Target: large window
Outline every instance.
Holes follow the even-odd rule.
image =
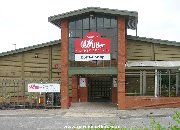
[[[161,70],[157,70],[157,72],[154,71],[156,70],[126,70],[126,95],[131,96],[156,96],[154,95],[165,97],[171,97],[180,96],[180,71],[176,69],[166,70],[167,69],[163,69]],[[157,91],[157,93],[155,93],[155,88]],[[156,83],[157,89],[155,86]]]
[[[117,67],[117,50],[118,46],[117,35],[117,19],[116,17],[102,16],[97,15],[93,14],[93,15],[86,16],[79,18],[74,18],[74,19],[69,21],[69,66],[72,67],[113,67]],[[76,38],[82,38],[89,32],[96,32],[100,33],[101,37],[105,37],[110,38],[111,49],[110,50],[111,60],[101,61],[75,61],[74,42]]]
[[[178,70],[160,70],[158,73],[158,88],[159,96],[170,96],[168,97],[175,96],[180,96],[180,90],[179,92],[180,86],[179,80],[180,78]]]

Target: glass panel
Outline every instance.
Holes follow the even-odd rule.
[[[75,30],[69,30],[69,37],[75,37]]]
[[[75,61],[74,60],[74,42],[75,38],[69,38],[69,60]]]
[[[169,91],[170,89],[170,95],[171,97],[175,97],[176,95],[176,75],[175,74],[171,74],[170,77],[170,86]]]
[[[103,18],[101,17],[97,17],[97,28],[103,28]]]
[[[118,53],[117,49],[118,51],[117,47],[118,49],[117,42],[117,37],[111,37],[110,41],[111,39],[110,43],[111,41],[111,49],[110,47],[111,53],[111,59],[116,60],[117,60],[117,53]]]
[[[75,21],[71,21],[73,22],[69,22],[69,29],[75,29]]]
[[[171,97],[177,96],[176,93],[177,77],[176,70],[159,70],[159,94],[160,96]]]
[[[117,27],[117,20],[115,18],[111,18],[111,27]]]
[[[82,29],[82,20],[77,20],[76,23],[76,29]]]
[[[117,28],[112,28],[111,31],[110,36],[116,36],[117,38]]]
[[[83,29],[89,29],[89,18],[84,18],[83,21]]]
[[[97,32],[100,33],[101,37],[104,37],[104,29],[103,28],[101,29],[97,29]]]
[[[96,32],[96,28],[92,28],[94,29],[90,29],[91,32]]]
[[[155,90],[155,85],[154,87],[155,81],[155,75],[154,70],[142,70],[144,71],[138,70],[126,70],[126,94],[129,95],[138,96],[136,95],[150,96],[154,96]],[[178,96],[176,93],[176,86],[178,78],[177,77],[177,72],[174,72],[177,70],[170,69],[172,70],[167,70],[163,69],[165,70],[158,70],[158,95],[164,97],[173,97]]]
[[[135,74],[131,73],[133,74],[126,75],[125,87],[126,93],[127,95],[131,96],[135,96],[140,95],[140,75],[139,74]]]
[[[177,79],[176,83],[177,81],[177,85],[176,88],[177,86],[176,90],[177,96],[180,96],[180,69],[178,74],[177,72]]]
[[[161,71],[161,96],[169,96],[168,87],[169,89],[169,76],[167,71]]]
[[[104,31],[104,37],[111,37],[113,35],[112,31],[113,30],[109,28],[105,28]]]
[[[95,29],[96,27],[96,17],[90,17],[90,27],[91,29]]]
[[[108,18],[104,18],[104,28],[109,28],[110,26],[110,20],[112,20]]]
[[[154,88],[155,78],[155,74],[151,75],[150,74],[148,75],[149,74],[145,75],[146,77],[146,87],[145,85],[146,89],[145,95],[148,96],[154,96],[154,92],[155,86]]]
[[[83,39],[84,37],[89,31],[90,30],[83,30]]]
[[[76,30],[76,38],[82,38],[82,30]]]
[[[117,67],[117,27],[117,20],[114,18],[111,19],[111,17],[103,16],[105,17],[94,16],[96,17],[82,17],[82,18],[75,21],[69,22],[69,59],[71,63],[68,65],[78,67],[85,67],[87,66],[92,67]],[[110,56],[111,54],[111,60],[103,61],[88,61],[78,62],[73,60],[75,60],[74,45],[74,40],[76,38],[81,38],[85,36],[89,31],[94,32],[99,32],[103,39],[104,38],[110,38],[111,50]],[[75,38],[73,39],[71,38]]]

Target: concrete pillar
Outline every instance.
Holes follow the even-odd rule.
[[[118,109],[125,109],[125,81],[125,70],[126,54],[125,35],[125,18],[123,16],[119,16],[121,17],[118,17],[118,96],[117,100],[118,105]]]
[[[63,109],[67,109],[69,108],[68,101],[69,103],[68,88],[68,22],[66,19],[61,21],[61,53],[60,51],[61,61],[60,65],[61,73],[61,108]]]

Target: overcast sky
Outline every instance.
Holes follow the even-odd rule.
[[[60,39],[60,29],[48,22],[48,17],[54,15],[60,14],[78,9],[89,7],[98,7],[114,9],[134,11],[138,11],[138,36],[143,37],[153,38],[174,41],[180,42],[180,0],[119,0],[0,0],[0,42],[1,44],[0,48],[0,52],[12,50],[15,48],[14,43],[18,49],[20,48],[43,43],[54,40]],[[130,31],[129,34],[131,35],[135,35],[135,31]]]

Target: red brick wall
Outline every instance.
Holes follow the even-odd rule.
[[[88,100],[88,91],[87,87],[83,87],[85,88],[80,88],[79,91],[79,96],[80,102],[87,102]]]
[[[79,98],[78,100],[78,77],[76,76],[72,76],[72,102],[78,102]]]
[[[178,97],[159,97],[143,96],[126,96],[126,109],[130,109],[143,108],[155,108],[170,107],[180,107],[180,98]]]
[[[116,87],[112,87],[112,103],[117,103],[117,88]]]
[[[61,50],[60,55],[64,57],[62,58],[61,59],[60,67],[61,71],[61,108],[63,109],[67,109],[69,107],[68,102],[69,102],[68,89],[68,22],[67,20],[63,20],[62,22],[61,20]]]
[[[86,80],[86,87],[79,87],[79,96],[80,102],[87,102],[88,100],[88,92],[87,79]]]
[[[118,17],[118,98],[117,96],[118,102],[117,100],[118,104],[118,109],[125,109],[125,67],[126,55],[125,57],[126,52],[125,37],[125,18],[121,16],[122,17]]]

